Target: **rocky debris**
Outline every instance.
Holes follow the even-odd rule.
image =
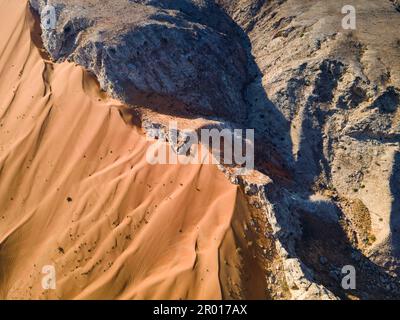
[[[193,1],[129,0],[86,1],[72,0],[31,0],[32,5],[39,13],[47,3],[56,8],[57,22],[55,30],[43,28],[42,35],[44,46],[55,61],[69,60],[79,64],[95,74],[102,88],[121,100],[131,105],[143,105],[163,113],[193,117],[197,115],[231,118],[239,122],[246,117],[246,106],[243,95],[244,88],[250,77],[246,52],[243,48],[243,40],[240,29],[211,1],[197,0]]]
[[[301,238],[302,232],[298,217],[295,211],[291,210],[293,205],[296,201],[294,197],[285,190],[277,187],[276,183],[266,176],[260,173],[244,176],[232,176],[229,171],[222,168],[221,169],[233,183],[237,184],[243,188],[244,192],[253,199],[253,203],[257,203],[257,208],[267,215],[267,220],[275,240],[276,249],[282,261],[286,282],[290,292],[292,299],[307,300],[334,300],[338,298],[329,290],[322,285],[315,282],[313,271],[309,268],[300,260],[295,247],[296,241]]]
[[[194,150],[194,147],[199,148],[201,144],[207,151],[208,149],[213,156],[220,155],[219,159],[215,158],[213,161],[222,169],[228,161],[232,161],[232,163],[228,164],[236,175],[242,175],[245,168],[241,165],[236,165],[234,159],[225,159],[221,151],[222,150],[214,150],[213,141],[206,141],[209,143],[204,143],[202,136],[202,130],[217,130],[218,133],[223,131],[227,135],[231,136],[233,142],[234,137],[243,144],[247,143],[252,146],[252,141],[245,140],[246,136],[235,136],[234,126],[231,122],[206,121],[199,126],[198,127],[194,126],[190,129],[186,128],[181,128],[177,122],[170,122],[166,123],[164,119],[159,119],[159,122],[155,122],[147,118],[142,120],[142,128],[150,141],[158,141],[167,143],[174,150],[177,155],[185,155],[193,160],[199,161],[198,154],[201,150],[198,149]],[[196,142],[197,146],[193,146]],[[208,158],[203,159],[208,161]]]
[[[272,1],[240,0],[218,2],[248,34],[260,77],[248,85],[247,98],[249,105],[249,125],[264,133],[264,141],[269,141],[284,158],[288,170],[293,173],[294,184],[285,188],[291,196],[285,205],[290,213],[282,214],[290,216],[309,214],[340,229],[340,220],[353,221],[346,232],[350,246],[357,248],[362,241],[363,254],[388,272],[390,268],[384,262],[392,261],[390,269],[394,270],[398,257],[399,238],[396,232],[399,228],[400,221],[395,217],[399,207],[398,168],[400,148],[399,122],[400,52],[396,30],[400,25],[397,0],[383,3],[378,7],[370,2],[356,1],[352,3],[357,9],[357,30],[346,30],[342,28],[342,7],[347,3],[330,1],[308,2],[297,0]],[[307,260],[301,249],[297,257],[315,272],[316,278],[324,285],[329,283],[317,275],[324,273],[319,258]],[[367,272],[370,277],[371,287],[357,293],[361,298],[378,296],[379,287],[371,284],[378,278],[377,272]],[[355,210],[344,210],[346,202],[363,203],[361,212],[365,226],[355,221]],[[309,199],[322,194],[327,196],[330,206],[316,206]],[[290,221],[289,225],[300,224],[300,230],[304,229],[305,219],[298,222]],[[303,240],[295,240],[297,249],[305,245]],[[349,252],[334,252],[345,260]],[[276,206],[278,201],[269,197],[270,201]],[[340,286],[334,291],[342,296]],[[376,32],[371,32],[371,24],[375,25]],[[275,178],[275,184],[281,184]]]
[[[291,289],[293,299],[300,300],[334,300],[338,299],[327,289],[325,287],[314,282],[310,282],[309,278],[311,277],[311,270],[307,269],[303,264],[302,266],[298,259],[285,259],[285,269],[287,272],[287,276],[288,284]],[[304,271],[310,274],[305,277]]]

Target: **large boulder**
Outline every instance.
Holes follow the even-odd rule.
[[[44,46],[55,61],[70,60],[85,67],[96,75],[103,89],[130,105],[142,105],[167,114],[179,114],[190,116],[202,115],[239,120],[245,118],[246,109],[242,93],[245,85],[249,79],[247,68],[247,57],[240,30],[222,10],[211,1],[205,0],[166,1],[156,0],[107,0],[103,1],[51,0],[31,0],[32,7],[40,13],[47,3],[55,8],[56,16],[56,29],[42,28]]]

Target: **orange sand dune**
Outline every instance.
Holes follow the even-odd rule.
[[[244,293],[242,281],[245,262],[238,255],[240,227],[233,229],[234,221],[247,214],[246,204],[241,192],[233,185],[213,165],[163,165],[153,166],[146,163],[146,150],[150,144],[137,128],[127,125],[118,111],[121,105],[101,92],[96,81],[81,68],[68,63],[54,64],[43,59],[38,48],[33,43],[31,33],[34,23],[26,0],[0,0],[0,264],[0,299],[214,299],[250,296],[257,293]],[[54,266],[56,271],[56,290],[45,290],[42,286],[42,268],[47,265]]]

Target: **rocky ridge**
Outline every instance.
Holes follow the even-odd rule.
[[[54,61],[69,60],[81,65],[96,75],[103,89],[126,103],[133,105],[144,105],[163,113],[172,114],[180,114],[190,117],[201,115],[241,119],[245,118],[245,104],[241,93],[250,76],[246,67],[246,52],[242,47],[241,30],[211,1],[161,1],[149,0],[65,1],[49,1],[56,10],[57,20],[56,29],[45,30],[42,43]],[[38,12],[42,12],[47,2],[42,0],[32,0],[31,4]]]
[[[55,61],[69,60],[81,65],[96,75],[103,89],[133,107],[140,105],[159,113],[191,119],[202,117],[219,121],[222,125],[254,128],[262,147],[258,152],[257,172],[250,176],[238,177],[225,168],[221,168],[233,182],[239,184],[257,209],[266,215],[274,236],[291,298],[295,299],[374,298],[394,298],[400,295],[398,278],[399,268],[399,213],[400,69],[400,41],[396,32],[400,25],[397,1],[384,1],[379,4],[359,0],[353,1],[357,11],[357,30],[344,30],[341,25],[343,1],[264,1],[260,0],[176,1],[83,1],[48,1],[57,9],[57,26],[55,30],[42,30],[44,46]],[[355,265],[359,276],[357,289],[347,293],[340,285],[341,269],[346,264]],[[31,0],[32,6],[39,11],[46,5],[46,1]]]

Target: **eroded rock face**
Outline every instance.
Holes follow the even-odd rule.
[[[399,204],[400,104],[399,100],[400,78],[400,51],[398,31],[400,25],[399,4],[397,0],[383,2],[351,1],[356,10],[357,25],[355,30],[345,30],[342,26],[342,7],[350,3],[343,1],[308,1],[292,0],[270,1],[246,0],[218,0],[218,2],[248,34],[252,45],[252,52],[260,71],[260,78],[248,86],[249,115],[251,125],[264,132],[264,139],[272,142],[283,156],[294,175],[295,185],[289,189],[295,199],[290,208],[300,218],[303,234],[297,246],[300,257],[308,266],[317,271],[316,276],[323,284],[335,283],[342,264],[346,261],[360,268],[360,273],[367,274],[370,279],[360,279],[358,296],[363,298],[377,296],[399,296],[399,284],[394,273],[399,273],[399,241],[400,233]],[[343,228],[334,223],[322,222],[322,218],[328,211],[321,206],[317,211],[310,209],[315,203],[324,201],[338,213]],[[325,272],[316,254],[312,257],[312,251],[329,258],[330,267]],[[379,272],[391,272],[391,285],[382,284],[379,280]],[[329,242],[328,237],[319,236],[317,231],[326,228],[333,232],[335,241]],[[351,250],[360,251],[365,258],[354,262]],[[337,288],[335,292],[339,294],[341,289]],[[303,205],[310,202],[309,208]],[[374,261],[379,267],[369,261]]]
[[[256,207],[264,212],[272,228],[283,263],[289,288],[294,299],[349,297],[341,285],[341,270],[344,265],[354,265],[358,273],[358,289],[350,293],[359,298],[399,298],[400,252],[400,105],[400,21],[398,0],[382,2],[358,0],[351,1],[357,10],[357,30],[343,30],[341,9],[347,1],[259,0],[184,0],[180,1],[136,0],[101,1],[89,0],[52,0],[58,17],[56,30],[43,30],[44,45],[54,60],[71,60],[91,70],[98,78],[104,89],[129,104],[140,104],[160,112],[192,118],[201,115],[256,129],[258,139],[278,155],[287,171],[283,180],[278,170],[257,168],[274,179],[255,184],[246,177],[239,181],[233,176],[232,181],[250,190],[248,196],[255,198]],[[30,0],[39,12],[47,1]],[[269,162],[265,152],[261,161]]]
[[[158,0],[84,1],[55,0],[48,3],[56,8],[57,21],[55,30],[43,30],[44,45],[54,60],[59,61],[67,59],[83,66],[94,73],[98,78],[103,89],[111,93],[116,97],[131,105],[143,105],[168,114],[182,114],[190,117],[198,115],[233,118],[239,121],[246,116],[246,108],[242,93],[249,76],[246,52],[243,48],[240,28],[235,25],[228,16],[211,1],[162,1]],[[43,0],[32,0],[31,3],[36,10],[41,11],[47,3]]]

